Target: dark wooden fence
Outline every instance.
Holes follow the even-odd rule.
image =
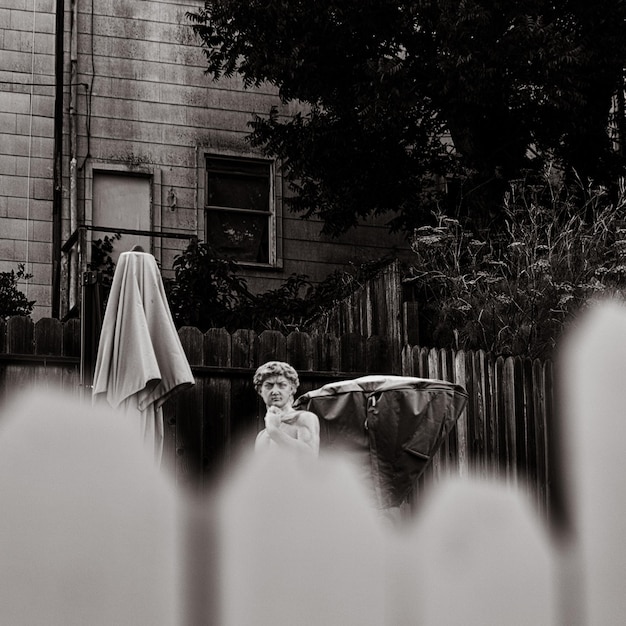
[[[368,373],[397,374],[446,380],[460,384],[469,392],[469,402],[456,427],[435,457],[425,480],[435,480],[444,472],[488,474],[497,473],[513,484],[529,487],[541,511],[549,511],[550,491],[548,441],[553,421],[552,364],[515,357],[497,358],[483,352],[457,352],[406,345],[400,350],[390,338],[349,333],[340,336],[294,332],[286,336],[276,331],[255,332],[243,329],[230,334],[223,329],[213,329],[203,333],[196,328],[184,327],[179,334],[196,379],[196,386],[173,397],[164,407],[166,434],[164,461],[175,475],[178,483],[187,487],[203,486],[227,469],[233,458],[241,449],[248,449],[261,425],[258,417],[261,408],[251,382],[255,368],[269,359],[289,361],[301,374],[300,394],[332,381],[354,378]],[[60,386],[72,393],[89,395],[89,388],[81,389],[80,322],[42,319],[34,324],[29,318],[16,317],[0,324],[0,398],[5,399],[15,392],[33,385]]]
[[[461,385],[468,391],[468,403],[456,426],[434,459],[430,469],[430,478],[435,478],[444,471],[466,475],[470,473],[485,477],[496,475],[505,478],[508,483],[528,491],[535,501],[538,510],[548,516],[554,495],[552,479],[550,435],[555,427],[554,385],[552,363],[518,357],[495,357],[483,351],[457,351],[404,346],[402,372],[407,375],[453,381]]]

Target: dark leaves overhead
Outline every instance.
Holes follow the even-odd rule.
[[[480,199],[484,190],[496,191],[484,197],[497,198],[503,183],[528,168],[540,166],[541,160],[529,156],[550,152],[584,176],[611,178],[621,163],[612,149],[607,131],[612,97],[621,85],[626,48],[625,25],[626,7],[624,1],[567,1],[556,3],[533,0],[450,0],[398,2],[387,0],[212,0],[197,12],[189,14],[207,57],[207,72],[215,78],[238,74],[248,87],[273,84],[283,102],[300,101],[303,113],[293,117],[273,112],[253,120],[251,141],[282,161],[298,197],[291,206],[307,215],[318,214],[324,219],[327,231],[339,234],[368,215],[389,213],[394,226],[408,230],[426,219],[438,199],[437,177],[464,169],[468,187],[483,191],[463,199],[468,213],[485,211]],[[448,135],[453,139],[457,154],[452,157]]]

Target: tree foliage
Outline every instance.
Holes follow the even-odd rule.
[[[29,300],[25,294],[19,288],[19,281],[24,280],[29,280],[33,276],[26,273],[24,264],[18,264],[17,271],[13,270],[0,272],[0,318],[5,319],[11,316],[29,316],[32,312],[35,302],[34,300]]]
[[[458,216],[470,214],[477,223],[488,224],[510,181],[523,170],[543,168],[542,154],[559,159],[583,178],[612,179],[622,163],[612,148],[607,130],[612,96],[620,89],[626,52],[625,24],[626,2],[619,0],[566,0],[562,2],[491,0],[318,0],[314,2],[275,0],[208,0],[202,9],[189,14],[207,57],[207,72],[215,78],[239,75],[248,88],[266,83],[275,86],[283,102],[301,102],[303,111],[293,116],[280,115],[278,108],[253,120],[250,140],[283,164],[296,194],[291,207],[306,216],[320,215],[328,232],[340,234],[370,214],[390,214],[390,226],[407,231],[425,222],[437,205]],[[445,174],[462,182],[462,194],[444,199],[436,183]]]
[[[233,310],[239,308],[249,295],[245,280],[236,274],[236,266],[232,261],[219,257],[211,246],[193,239],[182,253],[176,257],[173,263],[175,279],[167,283],[168,296],[173,317],[178,326],[188,325],[206,329],[212,327],[226,326]]]
[[[104,235],[104,237],[93,240],[91,244],[91,261],[87,266],[89,271],[100,271],[102,283],[108,287],[112,284],[115,268],[115,263],[112,256],[114,249],[115,242],[123,238],[119,232],[112,235]]]

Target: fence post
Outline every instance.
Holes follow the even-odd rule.
[[[380,336],[371,336],[366,339],[366,368],[367,372],[381,374],[385,374],[397,373],[397,367],[393,360],[392,350],[386,337]]]
[[[567,464],[566,473],[572,505],[575,544],[564,542],[569,551],[575,551],[580,559],[580,589],[575,588],[576,581],[569,581],[573,588],[566,599],[570,608],[575,610],[574,619],[581,613],[589,625],[622,623],[626,612],[626,599],[623,582],[626,578],[626,545],[623,540],[626,515],[626,499],[624,443],[626,439],[624,364],[626,356],[626,310],[623,303],[609,301],[590,309],[579,321],[560,355],[561,372],[564,377],[563,414],[563,437],[559,444],[566,446],[564,458]],[[566,623],[581,623],[577,620]]]
[[[401,370],[400,374],[404,376],[414,376],[413,362],[412,353],[412,349],[411,345],[405,343],[402,349],[401,354]]]
[[[469,472],[469,456],[468,433],[468,415],[466,406],[461,413],[455,427],[457,442],[457,461],[459,473],[461,477],[467,476]],[[458,351],[455,356],[454,361],[454,382],[462,386],[467,390],[467,354],[463,351]]]
[[[265,330],[258,336],[257,340],[258,344],[257,349],[257,366],[266,362],[275,360],[280,361],[286,361],[287,357],[286,338],[281,332],[275,331]]]
[[[346,372],[351,371],[357,372],[366,368],[365,351],[366,338],[361,335],[353,333],[348,333],[340,336],[341,369]]]
[[[61,355],[63,348],[63,328],[61,323],[58,319],[48,318],[41,318],[34,324],[34,341],[36,354],[41,355]]]
[[[7,352],[14,354],[34,354],[34,324],[31,318],[24,316],[12,316],[7,321],[6,329],[7,331]]]
[[[325,371],[335,371],[339,370],[341,366],[340,347],[339,339],[336,335],[332,335],[327,333],[317,333],[312,336],[314,347],[314,361],[315,369]]]
[[[63,327],[60,320],[51,318],[41,318],[34,325],[34,336],[35,354],[43,356],[48,356],[61,355],[63,350]],[[36,366],[34,373],[39,386],[60,386],[63,379],[63,368],[59,365],[53,365],[48,363]]]
[[[109,407],[95,407],[56,392],[38,391],[16,400],[0,421],[0,488],[3,509],[0,536],[0,624],[45,624],[49,626],[133,624],[175,626],[181,623],[179,526],[178,501],[171,481],[166,480],[144,448],[136,428]]]
[[[313,343],[309,333],[294,331],[287,336],[286,342],[287,360],[297,371],[309,370],[314,370],[314,364]]]
[[[503,398],[504,418],[503,423],[505,435],[505,454],[507,473],[507,477],[512,485],[518,485],[518,436],[516,424],[516,414],[517,410],[515,378],[515,357],[507,357],[504,363],[503,372],[504,379],[502,393]]]
[[[252,374],[248,377],[233,380],[231,388],[231,449],[235,452],[242,447],[249,448],[253,442],[253,438],[258,426],[257,422],[258,404],[257,396],[252,384]],[[246,368],[253,368],[258,364],[257,349],[258,345],[257,334],[250,330],[236,330],[231,339],[232,361],[233,367]]]
[[[558,626],[554,604],[555,586],[553,575],[554,557],[547,534],[524,497],[492,479],[469,479],[447,478],[426,494],[418,516],[413,521],[398,550],[395,578],[388,587],[393,595],[389,603],[394,614],[388,624],[409,624],[469,626],[500,625],[507,624]]]
[[[547,503],[547,451],[546,432],[545,371],[548,365],[535,360],[532,364],[533,413],[535,425],[535,453],[536,473],[535,488],[537,496],[537,503],[540,510],[545,512]]]
[[[230,421],[231,405],[231,379],[217,375],[207,377],[204,383],[203,410],[202,415],[203,425],[202,466],[203,476],[212,476],[216,471],[220,475],[230,459],[231,437]],[[220,367],[228,367],[232,364],[231,349],[231,335],[223,328],[218,329],[209,329],[204,335],[204,364]]]
[[[183,486],[188,488],[196,486],[195,481],[201,476],[202,458],[202,435],[203,425],[202,408],[203,384],[201,379],[196,378],[196,385],[177,394],[172,400],[171,408],[173,415],[169,412],[168,423],[174,427],[175,437],[175,471],[177,482]],[[191,367],[204,364],[203,335],[199,329],[192,327],[182,327],[178,334],[189,363]]]
[[[63,349],[62,353],[64,356],[68,356],[80,358],[80,320],[77,318],[67,320],[63,324]]]

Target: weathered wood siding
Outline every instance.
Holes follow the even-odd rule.
[[[75,196],[78,225],[90,219],[93,171],[98,169],[150,176],[153,180],[152,219],[158,231],[203,236],[199,227],[201,165],[204,153],[259,157],[245,141],[253,114],[265,114],[275,105],[283,116],[296,112],[296,106],[282,104],[275,89],[267,86],[246,90],[238,76],[214,82],[205,73],[206,61],[185,13],[201,8],[202,1],[148,0],[140,2],[101,1],[93,3],[64,3],[63,102],[55,102],[55,3],[39,1],[29,3],[0,0],[0,15],[3,24],[0,48],[5,65],[0,70],[0,188],[4,191],[0,200],[0,271],[14,269],[23,262],[34,278],[23,287],[36,302],[34,319],[51,315],[53,244],[59,247],[68,240],[75,227],[70,216]],[[389,235],[382,220],[373,220],[337,239],[321,235],[318,220],[305,221],[285,208],[278,228],[281,265],[270,270],[247,268],[242,270],[254,292],[274,288],[292,273],[306,273],[315,283],[326,277],[332,270],[386,255],[393,247],[407,248],[401,237]],[[53,241],[54,106],[63,111],[62,206],[62,241]],[[171,270],[173,259],[185,244],[185,239],[156,238],[156,253],[166,274]],[[73,261],[62,258],[62,288],[67,291]],[[279,205],[289,192],[281,176],[277,174],[275,194]],[[118,252],[129,248],[136,243],[130,234],[117,243]],[[64,290],[60,315],[64,317],[72,300]],[[76,169],[75,188],[70,167],[74,156]]]
[[[52,249],[51,245],[54,153],[55,71],[55,3],[47,1],[24,2],[12,0],[0,0],[0,153],[0,271],[16,270],[19,263],[24,263],[33,278],[23,286],[30,300],[36,300],[34,317],[50,315]]]

